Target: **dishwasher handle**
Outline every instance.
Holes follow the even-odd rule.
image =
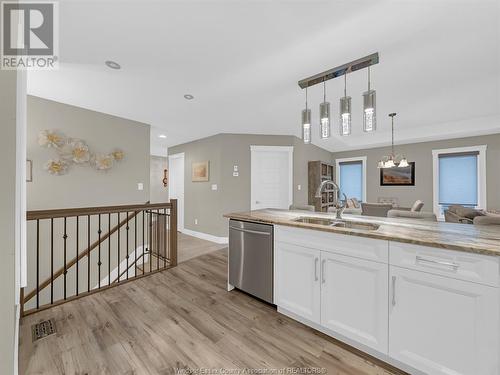
[[[231,226],[229,226],[230,229],[246,233],[257,234],[262,235],[266,235],[268,236],[272,234],[269,232],[259,231],[247,229],[239,228]]]

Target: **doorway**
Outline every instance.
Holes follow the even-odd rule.
[[[288,209],[293,201],[293,146],[251,146],[251,210],[269,208]]]
[[[169,169],[168,167],[169,179],[169,199],[177,199],[178,207],[178,230],[182,232],[184,229],[184,189],[185,167],[185,157],[184,153],[180,153],[176,154],[170,155],[168,157]]]

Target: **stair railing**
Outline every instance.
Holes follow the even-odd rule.
[[[21,299],[23,316],[39,311],[145,276],[173,267],[177,265],[177,200],[166,203],[63,209],[36,211],[27,211],[28,231],[28,279],[27,294],[23,289]]]

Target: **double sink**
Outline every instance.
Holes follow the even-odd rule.
[[[378,229],[380,225],[369,223],[352,221],[340,219],[334,219],[315,217],[300,217],[292,221],[303,223],[321,225],[330,227],[334,227],[352,229],[373,231]]]

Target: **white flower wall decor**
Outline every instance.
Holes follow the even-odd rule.
[[[119,162],[124,159],[125,153],[120,149],[114,149],[110,154],[100,153],[92,153],[85,141],[78,139],[68,138],[61,132],[57,130],[44,130],[39,133],[38,140],[39,145],[46,148],[50,148],[56,151],[58,158],[49,160],[45,165],[45,169],[52,175],[61,175],[66,174],[72,164],[87,166],[99,171],[105,171],[109,170],[114,166],[115,162]]]

